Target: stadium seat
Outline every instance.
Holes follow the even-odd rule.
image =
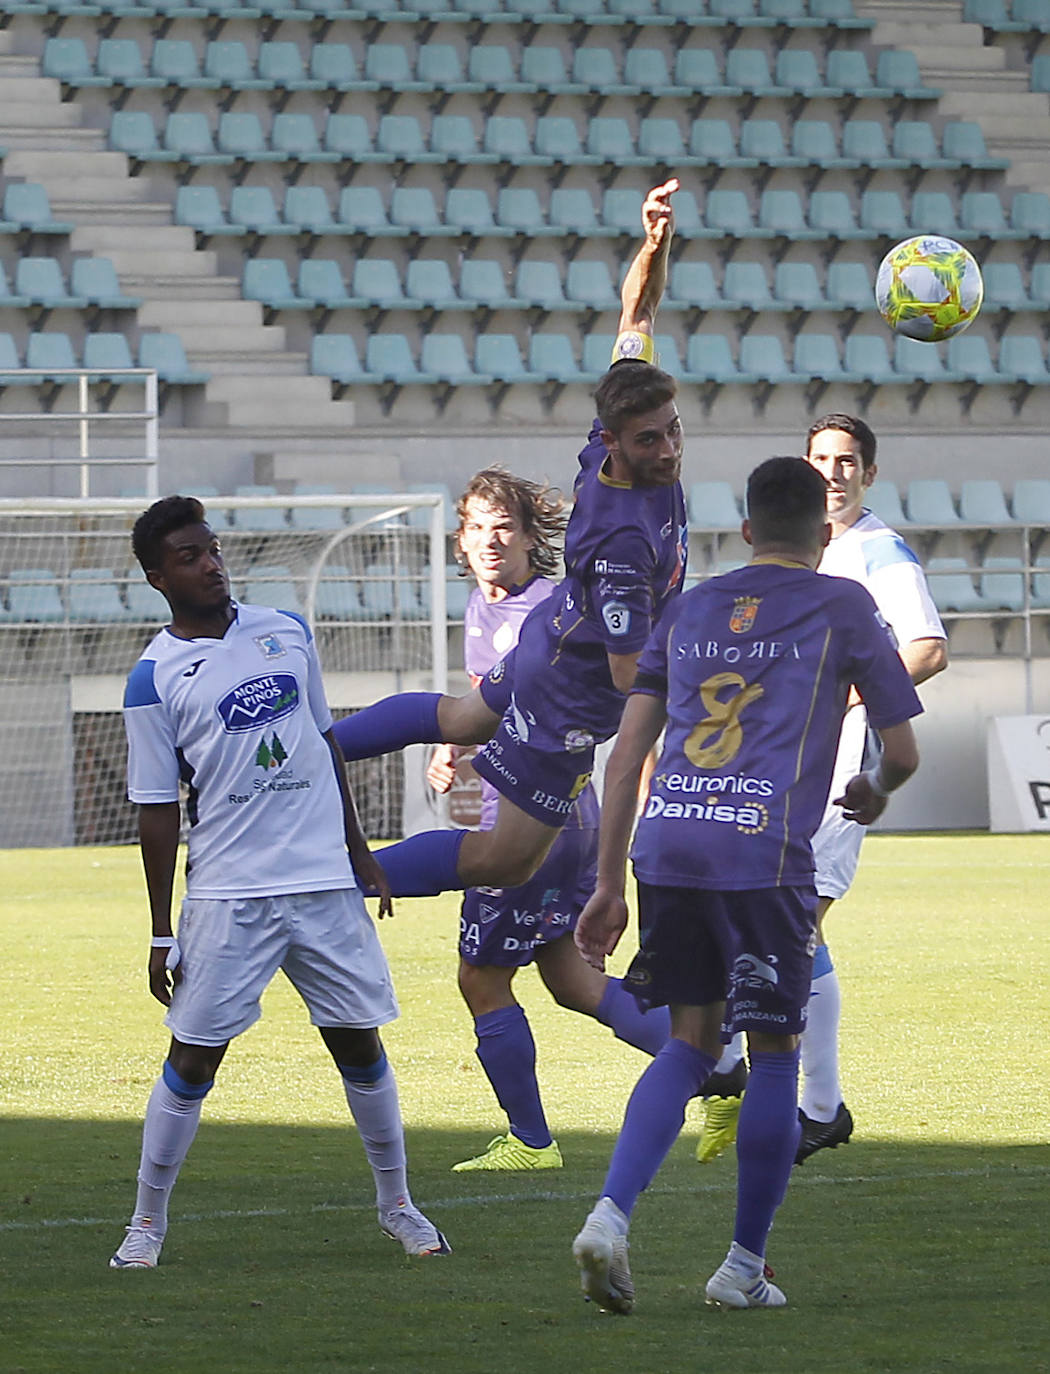
[[[462,263],[458,290],[460,298],[469,305],[485,306],[491,309],[518,309],[522,303],[511,292],[508,282],[508,274],[501,262],[495,259],[467,258]]]
[[[272,153],[278,155],[275,160],[304,164],[333,164],[340,161],[340,155],[333,151],[322,147],[313,116],[309,113],[293,113],[282,111],[275,114],[270,131],[269,146]]]
[[[816,267],[813,263],[789,261],[778,263],[774,271],[773,299],[782,306],[811,311],[827,308],[828,303],[823,294]]]
[[[447,263],[440,259],[423,259],[413,258],[407,265],[405,288],[408,296],[435,311],[443,311],[467,308],[467,303],[461,301],[452,281],[450,270]]]
[[[538,90],[556,94],[582,94],[586,90],[582,84],[571,79],[562,49],[553,46],[530,43],[522,49],[520,71],[522,80]]]
[[[161,37],[155,40],[151,54],[150,69],[151,75],[163,81],[165,85],[183,89],[217,89],[218,83],[213,79],[204,76],[201,71],[195,47],[189,39],[174,39]]]
[[[962,482],[960,490],[959,513],[964,522],[986,528],[1014,523],[1006,504],[1005,495],[997,479],[969,479]]]
[[[310,258],[300,260],[298,268],[295,293],[302,300],[330,311],[350,306],[355,302],[346,286],[339,262],[333,259],[320,259]]]
[[[792,363],[792,370],[803,381],[810,379],[828,382],[846,380],[847,374],[843,366],[838,341],[834,335],[823,333],[799,333],[794,340]]]
[[[386,114],[380,118],[376,133],[375,144],[377,152],[382,153],[389,161],[411,163],[428,161],[431,156],[427,147],[419,120],[415,116]]]
[[[416,308],[417,303],[406,296],[402,284],[399,268],[393,260],[382,258],[367,259],[361,257],[355,261],[352,271],[350,293],[356,303],[372,305],[382,309]]]
[[[868,263],[848,260],[837,260],[828,265],[826,281],[826,293],[830,305],[859,311],[875,309],[872,268]]]
[[[429,142],[429,151],[437,160],[463,164],[477,163],[489,160],[490,155],[481,153],[473,120],[467,114],[438,114],[432,120]]]
[[[290,93],[298,91],[319,91],[325,89],[325,84],[320,78],[308,76],[299,45],[289,40],[264,40],[259,46],[256,62],[257,74],[268,89],[282,90]]]
[[[951,194],[943,191],[918,190],[913,193],[910,216],[911,230],[916,233],[932,233],[945,235],[949,237],[957,236],[960,232],[956,222],[955,208]]]
[[[217,147],[206,115],[200,112],[182,112],[176,111],[168,115],[164,128],[163,145],[174,161],[194,167],[230,164],[234,159],[232,151],[224,147]],[[224,121],[254,119],[256,117],[224,114],[220,116],[219,128],[221,133]]]
[[[1014,484],[1012,500],[1013,519],[1027,525],[1050,529],[1050,479],[1040,479],[1018,479]]]
[[[946,557],[931,557],[927,561],[925,570],[931,595],[938,610],[943,613],[982,612],[988,608],[975,585],[965,559],[959,556]]]
[[[568,235],[584,239],[611,235],[612,229],[599,220],[592,191],[589,187],[573,187],[558,186],[551,190],[548,217],[550,227]]]
[[[894,482],[884,479],[877,479],[867,490],[864,496],[864,506],[872,512],[892,528],[897,529],[909,523],[905,514],[898,489]]]
[[[843,123],[841,139],[841,149],[843,157],[860,165],[880,169],[898,169],[907,165],[904,160],[891,155],[882,122],[872,119],[849,119]]]
[[[146,581],[137,565],[122,578],[127,604],[127,621],[135,623],[153,624],[166,622],[170,617],[170,609],[162,594]],[[214,529],[223,527],[221,522],[217,524],[215,512],[209,508],[208,515],[209,522]]]
[[[1020,265],[1012,261],[1002,262],[997,261],[984,264],[982,268],[985,290],[982,310],[1007,310],[1012,312],[1032,308],[1033,304],[1026,289]]]
[[[759,229],[771,235],[785,236],[793,241],[814,236],[807,226],[801,198],[798,192],[792,189],[766,189],[761,194],[757,221]]]
[[[316,506],[291,506],[289,510],[290,523],[293,528],[316,531],[332,531],[344,529],[343,510],[333,505]],[[324,496],[333,496],[337,494],[335,488],[331,485],[296,482],[292,494],[297,497]]]
[[[8,586],[8,607],[1,617],[9,622],[52,623],[65,621],[66,613],[62,600],[58,580],[53,570],[45,568],[14,568],[7,574]]]
[[[0,307],[20,309],[28,305],[28,301],[12,290],[7,274],[2,262],[0,262]]]
[[[591,307],[595,310],[612,310],[617,308],[620,302],[619,293],[611,278],[608,266],[604,260],[589,261],[577,259],[569,263],[566,274],[565,293],[567,300]]]
[[[1017,238],[1050,239],[1050,197],[1044,191],[1026,192],[1016,191],[1013,196],[1010,215],[1010,231]]]
[[[96,52],[95,69],[99,77],[104,77],[110,85],[142,89],[157,88],[164,86],[162,79],[149,75],[140,45],[135,39],[107,37],[100,40]]]
[[[534,89],[528,82],[519,79],[509,49],[503,45],[486,42],[470,45],[467,62],[468,89],[475,88],[485,91],[494,91],[502,94],[529,93]],[[454,87],[446,86],[438,89],[454,89]]]
[[[647,116],[640,119],[637,146],[638,154],[647,158],[655,165],[679,166],[686,165],[691,161],[679,121],[675,118],[664,116],[659,117]]]
[[[922,79],[917,59],[913,53],[905,49],[888,49],[879,53],[876,64],[875,80],[877,86],[911,100],[935,99],[941,94],[939,90],[927,87]]]
[[[312,374],[326,376],[337,384],[339,396],[351,383],[368,380],[364,373],[353,336],[343,333],[330,334],[314,334],[311,339],[309,358],[309,370]]]
[[[891,190],[866,190],[861,197],[859,221],[861,228],[876,236],[900,239],[906,237],[909,231],[909,224],[899,193]]]
[[[23,363],[13,336],[9,333],[3,331],[0,335],[0,388],[15,385],[35,385],[34,379],[24,376]]]
[[[931,528],[956,525],[961,523],[947,482],[942,479],[913,479],[908,485],[906,503],[908,518],[912,524]]]
[[[71,341],[68,335],[62,332],[34,332],[28,334],[25,359],[25,366],[29,369],[45,371],[54,370],[58,372],[74,369],[78,366]]]
[[[284,162],[284,154],[270,147],[259,116],[253,112],[227,111],[220,114],[216,136],[216,150],[230,161],[242,161],[247,163]]]
[[[452,92],[462,91],[466,85],[464,65],[457,46],[450,43],[424,42],[417,51],[415,69],[417,78],[428,87]],[[483,83],[474,83],[472,89],[476,92],[484,89]]]
[[[733,260],[725,266],[722,290],[726,305],[733,307],[743,307],[755,311],[773,308],[774,304],[766,269],[763,263]]]
[[[722,294],[715,279],[710,263],[678,260],[671,265],[667,292],[662,309],[698,308],[706,310],[717,308],[723,303]]]
[[[366,618],[361,599],[360,585],[349,568],[328,562],[324,567],[317,583],[314,606],[315,615],[319,620],[334,621],[359,621]]]
[[[616,336],[612,334],[596,333],[589,332],[584,335],[581,364],[581,372],[588,381],[597,381],[608,369]]]
[[[48,195],[43,185],[29,182],[8,182],[5,188],[0,216],[0,220],[17,230],[27,231],[32,234],[57,235],[71,235],[74,226],[68,222],[54,220]]]
[[[242,295],[245,300],[260,302],[263,306],[263,323],[272,323],[275,314],[281,311],[309,309],[313,306],[312,300],[301,298],[296,292],[284,259],[255,257],[245,261],[242,276]]]
[[[406,487],[407,493],[422,494],[438,494],[442,497],[441,504],[442,516],[445,533],[450,535],[458,528],[458,519],[451,491],[447,484],[435,480],[425,482],[409,482]],[[407,516],[407,522],[410,528],[429,530],[432,517],[432,506],[417,506],[409,509]],[[471,375],[476,378],[480,370],[472,368]]]
[[[67,590],[70,620],[80,623],[114,624],[128,620],[128,610],[123,603],[112,568],[81,568],[70,569]]]
[[[528,237],[540,236],[548,230],[537,192],[530,187],[504,187],[498,191],[496,217],[499,225]]]
[[[650,47],[635,46],[628,49],[625,55],[623,74],[625,84],[659,98],[689,95],[689,91],[679,86],[673,81],[667,58],[662,50]]]
[[[334,218],[325,188],[318,186],[288,185],[285,190],[281,218],[285,225],[300,234],[321,237],[346,232],[346,226],[338,223]]]
[[[1014,556],[989,556],[983,559],[978,580],[979,591],[987,609],[1017,613],[1024,609],[1025,599],[1025,585],[1024,564],[1021,558]]]
[[[375,379],[399,386],[421,383],[432,383],[438,379],[421,371],[417,365],[407,338],[401,333],[386,333],[381,335],[370,335],[366,345],[366,371]]]
[[[510,334],[483,334],[478,335],[475,348],[475,370],[507,385],[537,380],[534,375],[526,368],[515,336]]]
[[[795,373],[785,357],[781,340],[775,335],[748,333],[740,340],[739,365],[742,373],[753,375],[763,382],[773,385],[803,381],[807,379]]]
[[[992,359],[987,340],[983,335],[968,332],[951,338],[947,343],[946,360],[949,371],[955,376],[970,382],[985,384],[993,384],[1007,380],[999,371]]]
[[[629,124],[624,117],[597,116],[589,120],[585,145],[587,152],[616,167],[647,164],[647,159],[641,157],[635,152],[634,141]]]
[[[174,217],[175,223],[189,226],[205,239],[217,234],[239,234],[243,231],[241,226],[230,226],[217,189],[209,185],[185,185],[177,188],[175,195]]]
[[[945,367],[944,360],[937,345],[919,341],[903,336],[897,336],[894,341],[894,370],[908,380],[920,380],[929,383],[946,380],[950,376]]]
[[[547,311],[567,310],[573,308],[566,298],[558,263],[545,259],[540,260],[524,259],[518,266],[515,277],[515,294],[517,298],[531,306]]]
[[[310,78],[321,83],[324,88],[340,92],[356,91],[365,92],[377,89],[378,83],[367,81],[360,74],[352,46],[341,42],[326,41],[313,43],[310,53]]]
[[[14,287],[16,293],[41,309],[44,315],[54,309],[66,307],[76,309],[85,306],[84,300],[73,295],[67,290],[60,264],[54,257],[21,257],[16,264]]]
[[[244,581],[244,600],[250,603],[292,612],[300,616],[304,614],[298,591],[289,568],[283,564],[270,565],[255,565],[249,569]],[[238,526],[241,515],[259,515],[267,513],[262,511],[238,511]]]
[[[534,143],[536,156],[545,161],[565,166],[592,164],[597,161],[593,155],[585,153],[575,120],[568,116],[557,116],[543,115],[536,120]]]
[[[341,191],[338,206],[338,220],[350,230],[369,235],[404,235],[408,231],[402,226],[390,225],[380,189],[370,186],[348,186]]]
[[[689,157],[703,163],[725,166],[742,165],[738,157],[735,134],[728,120],[712,118],[697,118],[692,124],[689,137]]]
[[[742,515],[740,506],[729,482],[721,480],[696,481],[689,487],[688,506],[690,524],[693,529],[697,529],[738,532],[741,525]]]
[[[261,236],[279,236],[295,233],[295,226],[286,224],[277,208],[270,188],[264,185],[240,186],[231,189],[229,207],[229,219],[231,226]]]
[[[155,369],[161,382],[170,385],[198,385],[206,383],[210,374],[190,368],[180,337],[174,333],[159,331],[142,333],[138,348],[138,366]]]
[[[822,237],[844,240],[867,238],[867,231],[858,227],[848,194],[837,190],[814,190],[810,196],[807,219],[809,227]]]
[[[745,119],[740,126],[738,148],[741,157],[754,160],[763,166],[796,166],[801,160],[789,155],[780,124],[775,119]]]
[[[256,75],[253,62],[244,43],[238,40],[211,40],[206,45],[202,66],[202,74],[215,80],[219,88],[233,91],[268,90],[268,81]]]
[[[633,188],[621,187],[611,187],[603,192],[601,206],[601,225],[599,232],[606,232],[633,238],[637,236],[641,222],[641,209],[644,197],[642,192]]]
[[[710,236],[746,237],[752,234],[754,226],[748,197],[743,190],[716,188],[708,193],[704,209],[705,233]]]
[[[708,381],[722,384],[741,380],[740,371],[736,364],[729,339],[723,334],[704,334],[692,333],[687,344],[686,374],[691,381]]]
[[[1032,609],[1045,610],[1050,610],[1050,558],[1046,555],[1040,555],[1033,561],[1036,571],[1032,574],[1030,604]]]
[[[437,236],[454,232],[442,220],[437,211],[432,191],[427,187],[407,187],[399,186],[392,191],[390,205],[390,223],[395,228],[400,227],[411,233],[423,236]]]
[[[894,124],[892,132],[892,151],[894,156],[907,164],[927,170],[950,167],[953,160],[944,156],[933,128],[926,120],[900,120]]]
[[[678,49],[675,57],[674,80],[676,85],[701,92],[708,96],[738,96],[742,94],[740,88],[731,87],[723,81],[717,54],[712,48],[705,46],[685,46]],[[696,13],[695,0],[688,0],[694,17]]]
[[[863,380],[879,385],[896,382],[902,380],[891,364],[886,339],[881,335],[859,335],[854,331],[846,340],[844,358],[845,371],[855,380]]]
[[[46,39],[41,62],[41,74],[60,82],[65,93],[82,87],[107,86],[111,83],[106,77],[97,75],[83,39],[78,37],[64,37],[57,36]]]
[[[962,232],[972,237],[995,237],[1008,236],[1008,227],[999,194],[995,192],[967,191],[961,195],[959,203],[959,224]]]
[[[85,257],[74,259],[70,271],[70,283],[71,295],[103,310],[124,310],[137,308],[142,302],[139,298],[126,296],[121,290],[112,260],[106,257]]]
[[[82,366],[94,370],[96,374],[92,381],[99,383],[105,382],[119,386],[120,379],[112,375],[118,371],[135,367],[126,334],[108,332],[89,332],[85,335],[82,352]]]
[[[1006,334],[1000,342],[999,369],[1003,373],[1033,385],[1045,385],[1050,383],[1050,373],[1047,368],[1045,345],[1040,337],[1033,335],[1022,335]]]
[[[764,49],[735,47],[728,51],[725,62],[725,81],[728,86],[737,87],[746,92],[761,97],[781,96],[789,93],[774,84],[768,57]]]
[[[511,236],[515,231],[509,226],[497,224],[489,193],[482,187],[456,187],[449,188],[446,198],[444,217],[446,225],[460,235],[473,238]]]
[[[823,93],[824,85],[815,53],[807,48],[783,48],[776,56],[774,71],[774,81],[777,86],[808,98],[817,98]]]
[[[546,333],[534,332],[530,338],[529,357],[530,370],[546,380],[564,383],[574,382],[580,379],[580,371],[573,346],[567,335],[560,333]]]

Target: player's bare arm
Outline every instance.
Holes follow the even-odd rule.
[[[478,687],[461,697],[442,696],[437,705],[437,720],[444,741],[451,744],[466,745],[485,743],[493,735],[501,717],[488,707]]]
[[[345,761],[333,732],[330,728],[323,736],[333,756],[333,763],[343,805],[346,845],[354,871],[362,885],[375,888],[379,898],[378,917],[393,916],[393,909],[389,882],[384,871],[370,850],[361,827],[355,803],[350,788]]]
[[[666,287],[669,253],[673,230],[673,215],[670,198],[680,185],[678,178],[673,178],[649,191],[642,208],[642,221],[645,238],[627,272],[621,291],[621,314],[618,331],[633,330],[651,334],[658,305]]]
[[[619,654],[607,653],[608,660],[613,683],[617,690],[625,694],[629,692],[635,680],[637,665],[641,651],[630,654]]]
[[[889,795],[909,779],[918,767],[919,758],[915,734],[909,721],[878,731],[883,751],[877,768],[856,775],[848,784],[842,796],[832,800],[842,807],[846,818],[862,825],[869,825],[881,815],[886,807]]]
[[[603,797],[596,888],[581,914],[574,936],[577,947],[588,963],[601,971],[606,956],[613,952],[626,926],[627,908],[624,896],[627,855],[636,815],[641,775],[666,720],[666,704],[661,698],[638,694],[629,697],[614,748],[607,764]]]
[[[152,936],[159,939],[172,937],[171,912],[180,825],[180,805],[176,802],[140,805],[138,819],[140,846],[150,910]],[[164,1006],[170,1005],[172,991],[181,979],[181,970],[167,970],[169,947],[151,947],[148,968],[150,992]]]
[[[937,637],[928,637],[911,641],[900,648],[899,654],[915,686],[928,680],[945,669],[948,664],[947,644],[944,639]]]

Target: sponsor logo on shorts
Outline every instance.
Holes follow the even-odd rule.
[[[483,903],[479,903],[479,920],[481,924],[489,924],[498,919],[501,913],[499,908],[488,905]]]
[[[272,633],[267,635],[254,637],[254,641],[266,660],[271,660],[285,656],[287,651],[277,634]]]
[[[752,953],[746,952],[736,957],[731,974],[731,980],[734,988],[749,988],[755,990],[771,990],[778,986],[779,979],[776,967],[777,957],[771,954],[764,959]]]
[[[595,742],[593,734],[585,729],[572,729],[565,734],[564,747],[569,752],[580,752],[593,746]]]
[[[217,704],[216,709],[227,732],[236,733],[271,725],[297,709],[300,702],[298,681],[292,673],[276,673],[271,675],[257,676],[243,681],[226,694]]]
[[[531,795],[531,801],[541,807],[543,810],[559,816],[567,816],[571,811],[575,801],[561,798],[547,793],[541,789],[534,789]]]
[[[488,680],[492,683],[499,683],[503,679],[506,670],[504,660],[501,659],[488,673]]]

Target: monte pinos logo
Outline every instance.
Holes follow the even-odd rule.
[[[298,681],[293,673],[276,673],[257,676],[242,682],[220,699],[216,708],[226,730],[235,733],[269,726],[298,708],[300,700]]]

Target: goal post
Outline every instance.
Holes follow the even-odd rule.
[[[136,837],[135,814],[125,795],[125,747],[121,715],[124,682],[138,655],[167,618],[166,602],[147,582],[131,553],[130,530],[146,503],[141,499],[26,499],[0,500],[0,682],[7,707],[0,731],[0,847],[132,842]],[[206,513],[221,540],[235,598],[297,612],[309,622],[318,644],[329,702],[337,717],[390,693],[408,690],[447,691],[449,664],[448,578],[453,577],[443,492],[209,498]],[[404,776],[400,755],[351,764],[351,777],[367,834],[383,838],[401,834]]]

